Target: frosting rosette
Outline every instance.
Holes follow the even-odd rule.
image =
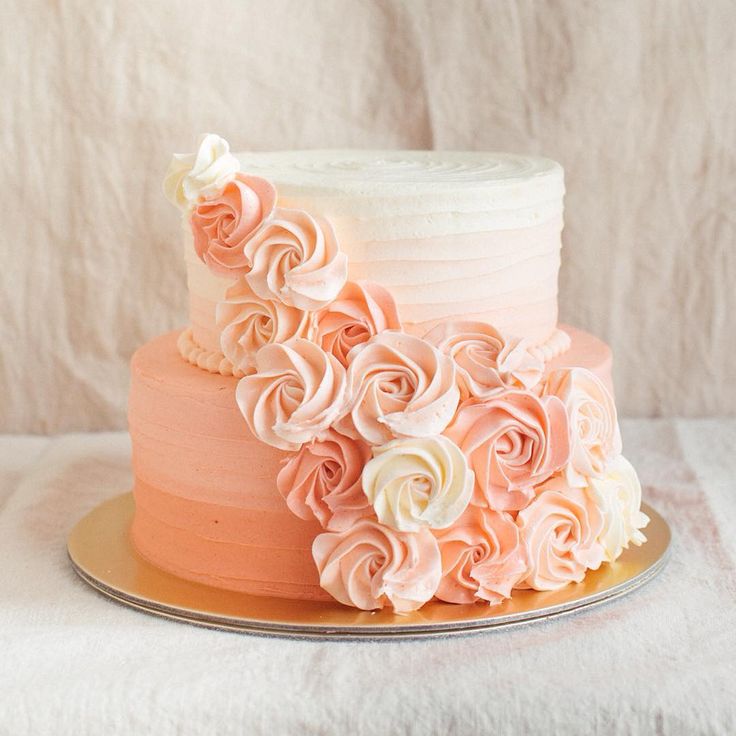
[[[220,192],[196,205],[190,218],[194,247],[198,257],[216,274],[233,277],[250,271],[250,262],[245,253],[246,244],[260,224],[271,215],[276,199],[276,190],[266,179],[237,173]]]
[[[528,569],[525,547],[522,543],[519,528],[509,514],[471,505],[451,528],[435,533],[441,553],[443,575],[435,597],[450,603],[467,604],[481,599],[496,605],[511,596],[512,588],[524,578]]]
[[[472,495],[474,479],[464,455],[452,441],[442,436],[398,439],[373,449],[374,457],[364,467],[362,477],[364,494],[372,504],[379,522],[399,531],[416,531],[424,527],[440,530],[451,525],[465,510]]]
[[[621,453],[621,439],[613,397],[598,377],[587,369],[575,367],[558,369],[548,374],[543,389],[543,395],[558,397],[564,403],[569,419],[571,452],[566,474],[568,481],[571,485],[585,486],[588,477],[600,477],[605,470],[608,460]]]
[[[316,331],[315,340],[328,352],[332,353],[344,366],[348,366],[348,354],[353,348],[370,340],[374,335],[387,330],[400,330],[401,326],[393,297],[385,288],[374,282],[366,281],[348,281],[335,300],[316,315]]]
[[[603,519],[603,527],[597,539],[603,547],[605,560],[609,562],[615,561],[630,543],[639,546],[647,540],[641,530],[649,523],[649,517],[641,511],[641,486],[635,470],[623,456],[619,456],[610,462],[601,478],[590,478],[588,489],[602,513]]]
[[[340,251],[331,225],[325,220],[315,218],[303,210],[276,208],[271,217],[250,239],[245,247],[244,254],[250,268],[247,277],[252,288],[261,298],[276,300],[301,309],[315,311],[324,307],[337,297],[347,279],[347,257]]]
[[[294,337],[309,338],[312,328],[311,314],[275,301],[262,299],[254,293],[245,279],[241,277],[226,292],[224,300],[218,303],[216,310],[216,323],[221,329],[220,345],[223,355],[239,370],[246,374],[253,373],[255,369],[255,356],[259,349],[268,344],[285,342]]]
[[[315,519],[325,528],[332,531],[341,531],[349,528],[359,519],[373,514],[373,510],[362,488],[361,475],[364,466],[371,456],[370,448],[365,443],[342,435],[332,429],[328,429],[318,439],[303,445],[299,451],[288,459],[277,476],[277,486],[292,513],[305,520]]]
[[[604,559],[604,550],[598,539],[603,527],[603,517],[591,494],[584,489],[570,487],[563,476],[556,476],[541,487],[537,497],[517,515],[517,522],[528,554],[529,572],[523,583],[536,590],[556,590],[572,582],[580,582],[588,569],[597,569]]]
[[[489,507],[495,510],[515,511],[524,508],[534,496],[534,486],[540,484],[565,465],[569,458],[569,443],[566,411],[562,402],[554,396],[540,398],[531,392],[516,390],[509,390],[484,400],[470,399],[461,404],[452,423],[445,432],[464,452],[475,475],[475,490],[472,501],[476,505]]]
[[[386,331],[375,336],[369,341],[351,351],[348,372],[348,385],[349,407],[347,415],[338,423],[338,427],[347,434],[361,438],[373,445],[380,445],[398,437],[426,437],[441,434],[452,419],[459,400],[459,393],[455,378],[455,367],[452,360],[423,339],[397,331]]]
[[[193,206],[201,199],[206,199],[219,193],[240,169],[239,162],[230,152],[229,145],[226,140],[214,134],[206,134],[201,138],[197,152],[193,154],[174,154],[164,180],[164,191],[167,197],[175,206],[185,210]]]
[[[315,537],[312,550],[319,574],[321,587],[341,603],[365,610],[381,609],[389,602],[397,613],[405,613],[416,610],[432,598],[439,584],[442,572],[440,552],[434,536],[427,528],[414,533],[397,532],[375,521],[362,520],[344,532],[326,532]]]
[[[327,429],[345,409],[345,369],[334,357],[326,353],[316,344],[303,338],[294,338],[284,343],[275,343],[264,346],[255,356],[256,373],[241,378],[236,388],[236,401],[252,433],[260,440],[274,447],[285,450],[298,450],[303,443],[311,441]]]
[[[424,338],[453,359],[457,367],[457,378],[462,400],[472,397],[486,398],[508,387],[531,389],[540,381],[544,370],[544,361],[530,351],[530,345],[527,340],[508,339],[488,323],[470,321],[441,323],[427,333]]]

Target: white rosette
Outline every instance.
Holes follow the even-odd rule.
[[[184,211],[194,207],[200,198],[206,199],[219,193],[228,182],[232,180],[240,168],[239,162],[230,152],[228,142],[215,134],[207,134],[202,137],[196,154],[174,154],[164,180],[163,186],[166,197],[176,206]]]
[[[455,522],[467,507],[473,491],[474,477],[462,452],[451,440],[442,436],[394,440],[373,450],[374,456],[363,469],[362,481],[364,492],[372,504],[380,522],[398,531],[413,532],[422,528],[445,529]]]
[[[650,522],[649,517],[641,511],[641,486],[636,472],[630,463],[621,455],[609,463],[602,478],[590,478],[588,488],[603,516],[603,528],[598,537],[598,541],[603,547],[606,561],[614,562],[631,543],[639,547],[647,539],[641,530]]]

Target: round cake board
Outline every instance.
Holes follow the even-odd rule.
[[[616,562],[589,572],[581,583],[569,585],[558,591],[515,590],[512,598],[497,606],[480,603],[461,605],[432,601],[409,615],[397,615],[388,610],[365,612],[336,603],[294,600],[257,596],[216,588],[185,580],[163,571],[142,558],[132,546],[129,531],[134,511],[132,493],[125,493],[100,504],[78,522],[68,538],[68,553],[74,568],[81,578],[101,593],[125,605],[167,618],[222,630],[296,638],[329,639],[385,639],[447,636],[531,623],[605,603],[631,592],[652,578],[663,568],[669,553],[671,534],[667,523],[660,514],[646,504],[642,507],[651,520],[646,530],[647,544],[626,550]]]

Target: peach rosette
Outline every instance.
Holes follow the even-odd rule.
[[[398,439],[373,449],[374,457],[364,467],[362,477],[364,494],[372,505],[380,522],[398,531],[416,531],[422,528],[441,529],[448,527],[463,513],[472,495],[474,479],[464,455],[452,441],[442,436]]]
[[[635,470],[623,456],[619,456],[609,463],[601,478],[589,478],[588,492],[591,494],[603,516],[603,526],[598,539],[603,548],[605,561],[614,562],[631,543],[638,546],[646,542],[646,537],[641,530],[650,522],[649,517],[641,511],[641,486]]]
[[[234,277],[247,273],[250,269],[250,263],[245,253],[247,242],[264,220],[270,216],[276,202],[276,191],[269,182],[261,178],[237,173],[234,178],[225,185],[221,192],[197,204],[191,215],[190,221],[193,237],[194,248],[197,256],[217,275]]]
[[[346,395],[345,369],[334,356],[327,354],[317,344],[302,338],[293,338],[287,342],[269,344],[259,350],[255,359],[256,373],[241,378],[236,388],[236,401],[252,433],[263,442],[279,449],[295,451],[324,432],[344,411]]]
[[[483,322],[463,321],[441,323],[428,332],[424,338],[453,359],[457,367],[457,377],[462,400],[472,397],[487,398],[507,388],[531,389],[541,380],[544,369],[544,361],[531,352],[529,341],[506,338],[492,326]]]
[[[348,366],[348,354],[355,347],[366,342],[378,333],[388,330],[400,330],[401,326],[395,302],[390,293],[381,285],[368,281],[348,281],[335,300],[315,315],[316,329],[315,340],[327,351],[336,356],[344,366]]]
[[[441,553],[443,576],[436,594],[439,599],[451,603],[466,604],[481,600],[496,605],[511,596],[512,588],[524,578],[528,568],[525,548],[521,541],[520,532],[512,517],[507,513],[474,506],[470,506],[450,528],[435,533]]]
[[[398,532],[374,521],[364,519],[345,531],[337,533],[329,532],[318,535],[313,542],[312,552],[319,574],[321,587],[341,603],[365,610],[381,609],[389,602],[396,613],[406,613],[416,610],[432,598],[439,584],[442,572],[440,552],[434,536],[427,528],[414,533]]]
[[[326,220],[313,217],[305,211],[293,209],[277,208],[271,217],[250,239],[245,248],[244,255],[250,269],[246,278],[254,292],[264,299],[272,299],[303,310],[316,311],[326,306],[336,298],[347,280],[347,257],[339,249],[332,227]]]
[[[214,134],[206,134],[201,138],[197,152],[193,154],[175,154],[172,159],[163,184],[165,195],[176,206],[183,210],[193,207],[202,199],[207,199],[221,192],[225,185],[234,178],[240,167],[238,160],[230,152],[229,145],[226,140]]]
[[[396,331],[386,331],[375,336],[369,341],[351,351],[347,377],[349,402],[347,415],[336,426],[350,436],[360,437],[372,445],[380,445],[399,437],[426,437],[441,434],[452,419],[459,400],[459,391],[456,384],[454,362],[421,338]]]
[[[475,505],[486,506],[498,511],[516,511],[525,507],[534,496],[534,488],[568,463],[569,449],[567,418],[562,402],[555,397],[538,397],[529,391],[509,390],[484,400],[470,399],[460,405],[454,420],[445,432],[464,452],[475,475],[475,490],[472,501]]]
[[[603,517],[591,494],[584,489],[569,486],[563,475],[557,475],[539,488],[537,497],[519,513],[516,520],[528,554],[529,572],[523,582],[525,586],[538,590],[557,590],[572,582],[580,582],[588,569],[598,569],[605,557],[604,550],[599,540],[604,524]]]
[[[269,344],[285,342],[294,337],[310,338],[312,330],[312,319],[311,314],[275,301],[262,299],[253,292],[245,279],[241,277],[226,292],[224,300],[218,303],[216,310],[216,322],[221,331],[220,345],[223,355],[239,370],[245,375],[255,372],[255,356],[259,349]]]
[[[622,442],[613,397],[600,379],[587,369],[577,367],[558,369],[550,373],[545,380],[542,393],[547,396],[556,396],[562,401],[568,413],[571,449],[570,462],[565,471],[569,484],[584,487],[589,477],[601,477],[609,460],[621,453]]]
[[[288,459],[277,476],[277,488],[285,499],[288,507],[295,515],[304,520],[316,519],[324,528],[334,532],[348,529],[360,519],[373,514],[373,510],[362,488],[361,473],[371,454],[370,447],[361,441],[346,437],[329,428],[318,439],[303,445],[299,451]]]

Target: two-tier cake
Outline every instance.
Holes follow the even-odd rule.
[[[639,481],[623,455],[612,391],[610,349],[596,337],[557,323],[557,282],[560,257],[564,186],[562,167],[547,159],[505,154],[414,151],[314,151],[232,154],[223,138],[207,134],[195,154],[175,156],[165,182],[166,195],[182,211],[191,323],[183,332],[161,336],[141,348],[133,358],[129,417],[135,479],[134,546],[145,559],[177,576],[223,588],[291,599],[333,600],[367,610],[390,606],[399,613],[414,610],[433,598],[452,603],[499,603],[519,588],[549,590],[582,580],[587,570],[615,560],[628,545],[644,542]]]

